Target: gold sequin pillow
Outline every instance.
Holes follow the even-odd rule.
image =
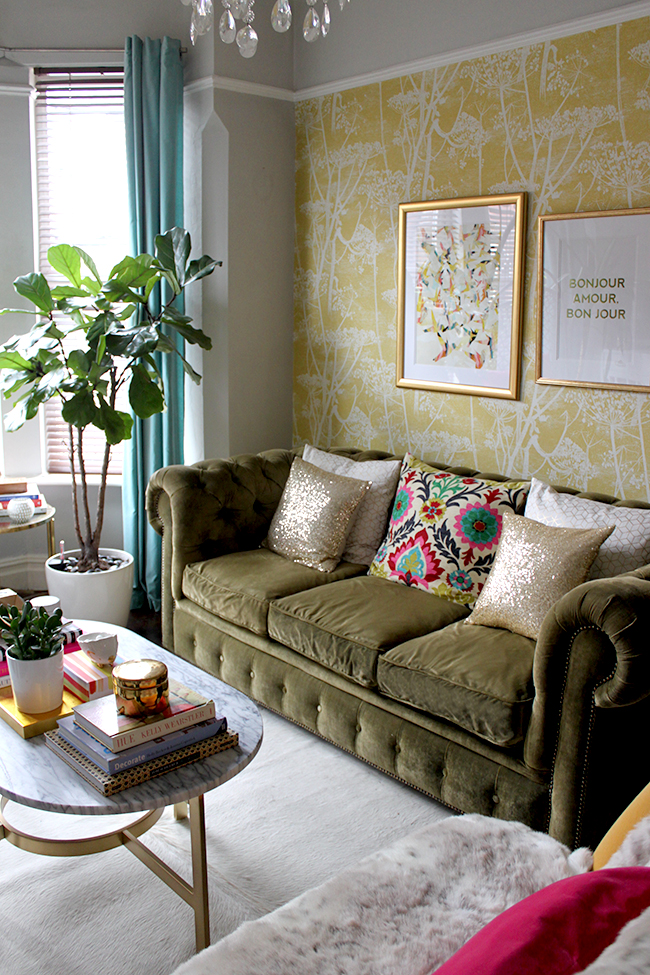
[[[519,515],[503,513],[502,534],[491,571],[472,612],[465,622],[503,628],[536,639],[544,617],[555,602],[570,590],[584,582],[601,545],[614,530],[614,525],[596,529],[578,529],[551,527]]]
[[[274,515],[265,544],[270,550],[291,560],[324,572],[333,572],[340,559],[356,510],[370,488],[370,483],[324,471],[295,457],[278,507]]]

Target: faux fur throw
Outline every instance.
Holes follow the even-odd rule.
[[[408,975],[429,975],[493,917],[528,895],[557,880],[590,869],[592,855],[586,850],[571,852],[559,842],[520,824],[474,815],[447,818],[401,840],[256,921],[246,923],[230,935],[177,969],[175,975]]]
[[[614,942],[584,971],[583,975],[650,975],[650,909],[647,909],[623,928]],[[650,817],[645,817],[627,836],[619,849],[609,860],[606,867],[643,866],[650,867]]]

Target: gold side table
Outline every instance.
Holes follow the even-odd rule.
[[[48,558],[55,555],[55,525],[54,521],[56,510],[53,506],[47,505],[43,510],[39,511],[27,522],[21,524],[17,524],[9,522],[0,521],[0,535],[32,529],[41,525],[46,525],[47,531]]]

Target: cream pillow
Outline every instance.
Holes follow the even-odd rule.
[[[584,581],[603,541],[614,531],[614,526],[596,529],[578,529],[550,527],[525,517],[505,512],[503,516],[502,534],[491,571],[472,612],[465,622],[503,628],[536,639],[543,620],[552,605],[566,593]]]
[[[634,570],[650,563],[650,508],[618,506],[559,492],[549,485],[533,477],[524,515],[550,526],[592,528],[614,525],[614,531],[601,547],[590,571],[589,578],[603,578]]]
[[[295,458],[279,504],[271,523],[265,544],[270,550],[291,560],[325,572],[332,572],[340,560],[353,516],[370,487],[370,483],[325,472],[299,458]]]
[[[370,565],[373,560],[385,534],[389,512],[395,495],[401,464],[401,460],[355,461],[339,455],[322,451],[307,444],[303,451],[303,460],[316,466],[323,470],[361,480],[369,480],[372,485],[358,507],[342,556],[343,560],[359,564]]]

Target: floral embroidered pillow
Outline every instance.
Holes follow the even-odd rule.
[[[369,569],[370,574],[422,589],[444,598],[472,606],[480,593],[492,566],[501,535],[503,511],[517,512],[523,509],[530,483],[522,481],[501,482],[459,475],[433,468],[408,453],[402,464],[400,478],[386,537]]]

